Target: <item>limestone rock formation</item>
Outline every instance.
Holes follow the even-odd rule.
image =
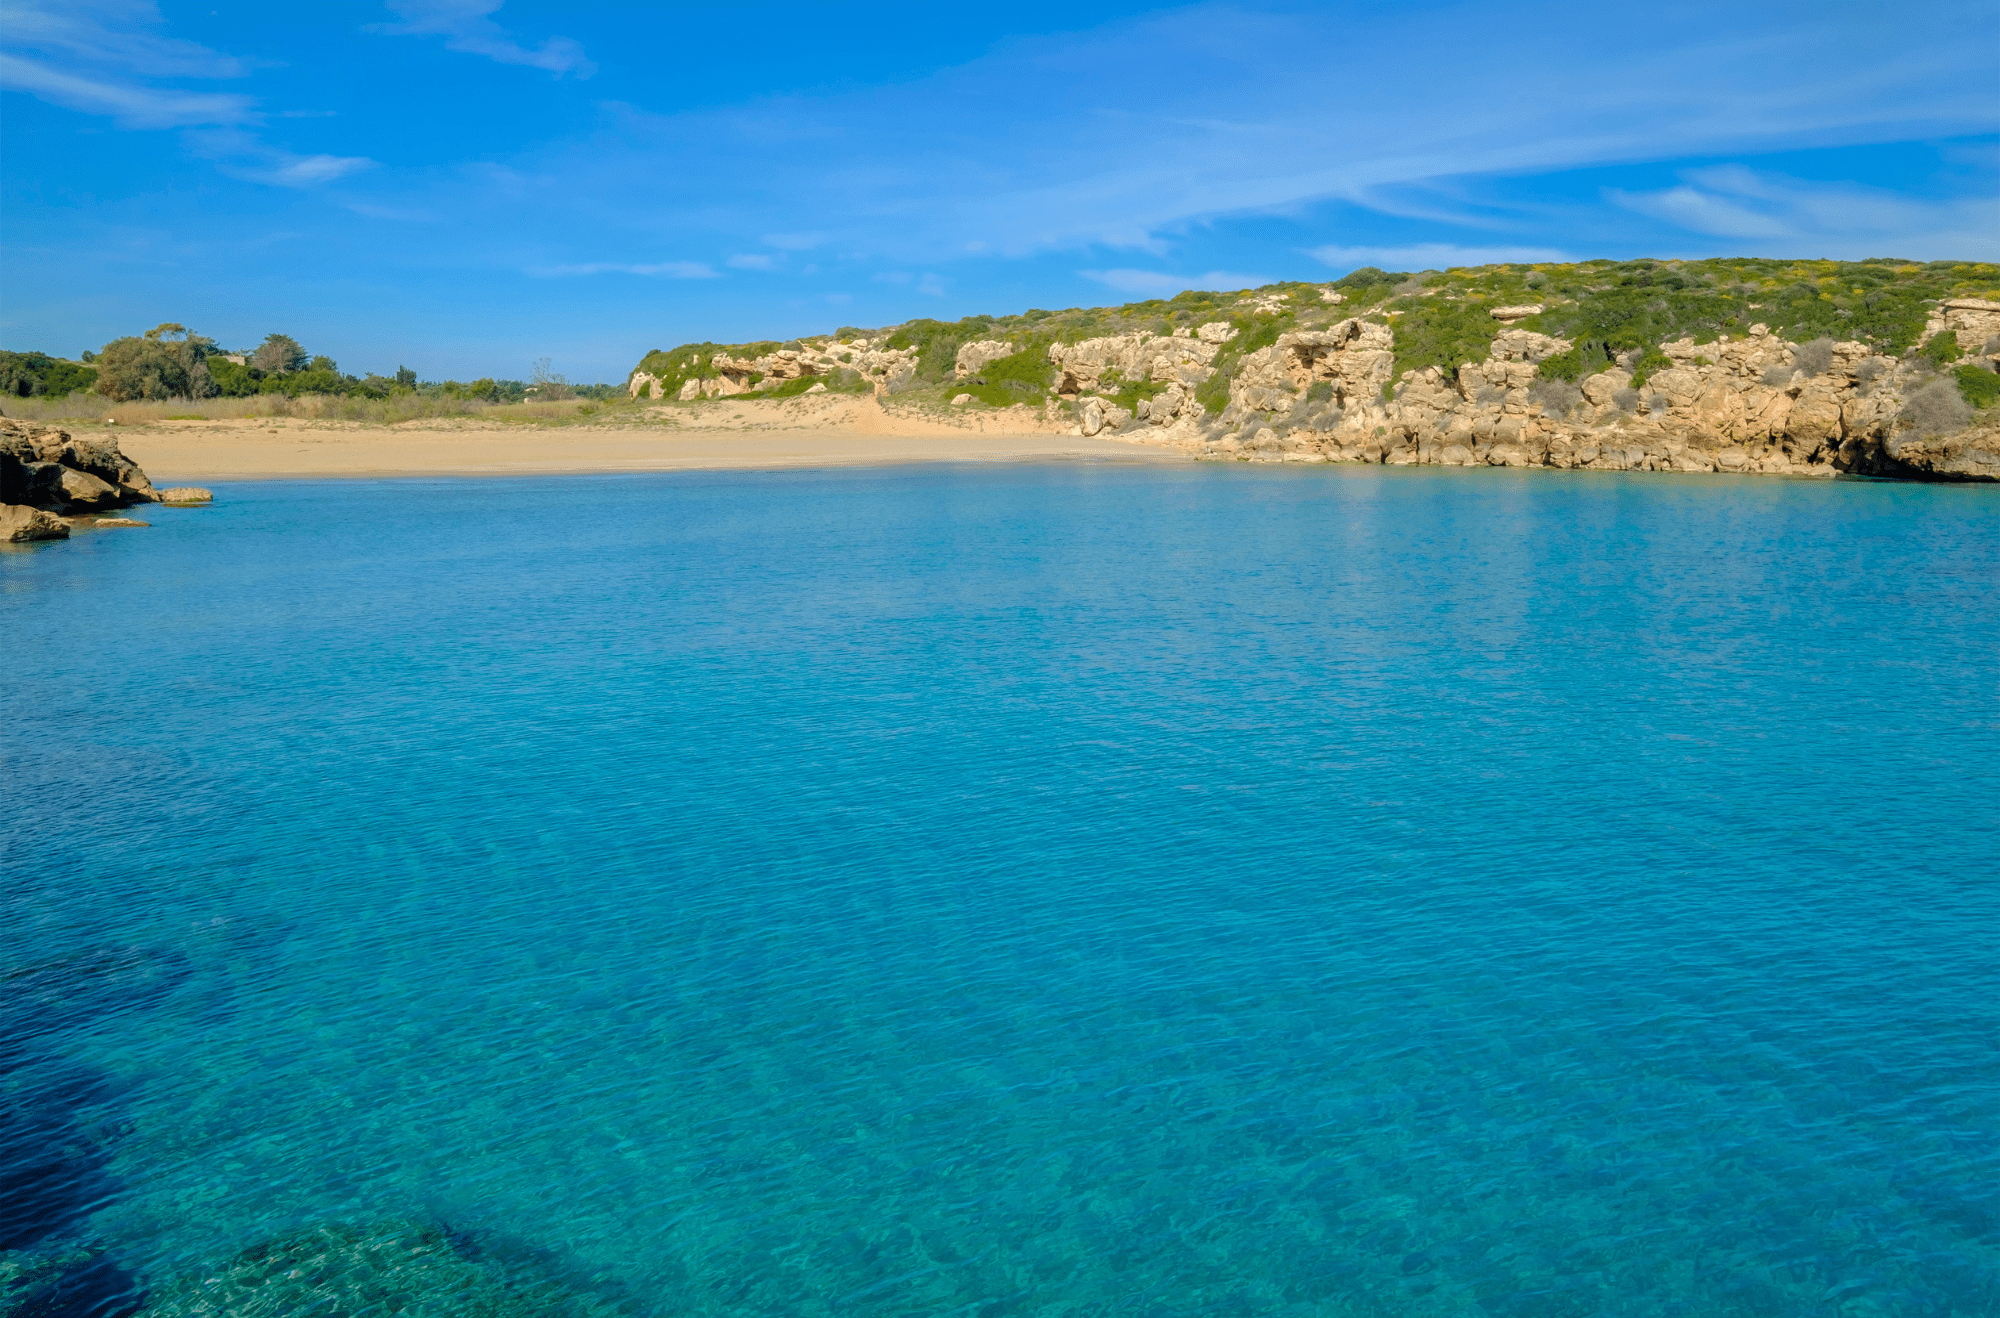
[[[958,350],[954,364],[954,375],[956,379],[963,380],[975,376],[988,363],[1011,355],[1018,350],[1012,342],[985,340],[962,345]]]
[[[852,371],[874,386],[878,395],[905,386],[915,374],[918,357],[916,349],[887,347],[883,342],[860,338],[847,340],[833,340],[738,357],[726,351],[711,353],[705,365],[697,354],[690,358],[674,357],[674,374],[686,369],[704,373],[687,378],[675,394],[678,401],[757,394],[805,377],[831,377],[843,370]],[[654,400],[663,397],[665,381],[655,372],[635,370],[628,379],[628,395],[636,399],[642,392]]]
[[[1195,443],[1199,455],[1243,459],[1781,474],[1830,476],[1843,472],[1931,479],[2000,480],[2000,428],[1977,429],[1949,437],[1923,436],[1907,416],[1906,394],[1927,376],[1923,362],[1882,358],[1859,342],[1823,344],[1813,350],[1783,342],[1757,324],[1747,336],[1700,345],[1687,338],[1660,345],[1671,365],[1653,372],[1640,391],[1628,371],[1612,366],[1572,386],[1539,378],[1539,363],[1570,348],[1567,342],[1521,329],[1497,334],[1487,361],[1414,373],[1392,386],[1393,334],[1387,327],[1350,319],[1327,330],[1293,332],[1241,360],[1222,425],[1240,430],[1227,440],[1209,434]]]
[[[160,502],[170,505],[187,505],[211,502],[213,498],[212,491],[202,487],[185,487],[172,487],[158,492]]]
[[[0,504],[0,543],[16,543],[40,540],[69,538],[70,528],[63,519],[41,509],[17,504]]]
[[[65,431],[0,417],[0,538],[10,542],[67,537],[69,527],[65,519],[160,500],[144,472],[111,442],[75,438]]]
[[[1213,375],[1211,365],[1221,348],[1238,331],[1224,321],[1162,337],[1148,332],[1086,339],[1075,344],[1055,343],[1047,351],[1056,370],[1055,395],[1072,397],[1124,382],[1167,383],[1190,391]]]
[[[976,408],[1005,402],[988,388],[962,394],[956,382],[1003,383],[1027,408],[1040,390],[1039,424],[1239,460],[1340,461],[1809,475],[1862,474],[1928,479],[1993,480],[2000,446],[2000,266],[1979,262],[1716,260],[1591,262],[1453,268],[1404,275],[1366,267],[1329,286],[1295,283],[1229,292],[1195,290],[1125,306],[927,321],[784,346],[697,344],[646,356],[631,388],[693,399],[770,390],[830,370],[854,370],[884,392],[922,384],[915,402]]]
[[[1949,331],[1955,336],[1962,351],[1972,353],[1986,352],[1988,343],[1996,336],[2000,336],[2000,301],[1967,298],[1941,300],[1928,319],[1921,342],[1926,343],[1937,334]]]

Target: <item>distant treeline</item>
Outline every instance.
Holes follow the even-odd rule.
[[[273,333],[254,349],[227,351],[212,340],[171,321],[141,335],[119,338],[73,362],[38,352],[0,352],[0,392],[16,397],[58,398],[92,390],[113,402],[245,397],[261,394],[353,396],[375,398],[411,395],[504,403],[575,398],[601,399],[625,394],[623,386],[603,384],[579,385],[549,370],[547,358],[537,363],[530,380],[483,378],[469,382],[419,380],[415,372],[400,365],[393,376],[344,374],[330,356],[309,354],[292,336]]]

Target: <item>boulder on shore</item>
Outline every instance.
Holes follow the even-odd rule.
[[[211,502],[213,497],[212,492],[203,487],[172,487],[158,492],[158,501],[168,505],[187,505]]]
[[[105,513],[137,504],[159,502],[163,498],[137,464],[121,452],[115,440],[77,439],[64,430],[0,416],[0,542],[13,543],[70,537],[68,518]],[[129,519],[98,519],[98,525],[145,525]],[[202,502],[210,497],[207,491],[186,489],[169,493],[198,495]]]
[[[0,543],[17,543],[41,540],[69,538],[70,528],[63,519],[41,509],[17,504],[0,504]]]

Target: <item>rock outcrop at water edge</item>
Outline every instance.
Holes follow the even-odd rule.
[[[1405,273],[1359,268],[1330,285],[1290,282],[1231,292],[1194,290],[1126,305],[909,322],[782,344],[695,344],[647,354],[631,377],[633,390],[690,403],[743,393],[785,398],[815,385],[900,395],[905,404],[971,411],[1039,409],[1030,427],[1174,448],[1198,459],[1445,465],[2000,481],[2000,265],[1957,260],[1641,259],[1478,266]]]
[[[1350,319],[1326,330],[1296,331],[1245,357],[1229,385],[1229,402],[1213,434],[1183,430],[1177,437],[1199,456],[1227,459],[1372,462],[1396,465],[1541,466],[1572,469],[1758,473],[1827,476],[1843,473],[1925,479],[2000,480],[2000,425],[1988,423],[1945,434],[1929,433],[1912,416],[1912,401],[1937,378],[1919,361],[1881,356],[1860,342],[1785,343],[1758,324],[1745,336],[1698,344],[1687,338],[1659,345],[1665,362],[1637,387],[1634,373],[1616,365],[1571,385],[1539,378],[1539,363],[1571,349],[1570,342],[1515,328],[1496,335],[1485,362],[1466,363],[1451,373],[1434,366],[1393,381],[1393,334],[1388,327]]]
[[[79,439],[62,430],[0,417],[0,541],[13,542],[66,538],[79,519],[143,503],[160,502],[160,497],[138,465],[121,452],[115,441]]]

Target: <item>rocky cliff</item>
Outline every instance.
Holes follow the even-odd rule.
[[[631,376],[630,391],[691,402],[720,396],[850,389],[962,407],[1034,407],[1042,424],[1181,448],[1195,457],[1255,461],[1326,461],[2000,480],[2000,267],[1970,262],[1648,261],[1476,267],[1402,275],[1365,269],[1329,285],[1285,284],[1237,293],[1195,293],[1122,307],[932,321],[777,345],[695,345],[649,356]]]
[[[1844,472],[1912,478],[2000,480],[2000,425],[1981,418],[1925,360],[1888,357],[1857,341],[1786,343],[1757,323],[1742,338],[1680,339],[1657,345],[1663,362],[1643,378],[1618,363],[1571,384],[1540,376],[1540,364],[1575,347],[1571,342],[1517,329],[1497,333],[1485,361],[1427,367],[1393,381],[1393,331],[1350,318],[1329,330],[1294,332],[1246,357],[1229,387],[1229,405],[1213,428],[1180,422],[1171,436],[1202,456],[1427,464],[1828,475]],[[1985,370],[1992,371],[2000,344],[1978,324]],[[1954,393],[1937,404],[1937,421],[1920,405],[1927,391]],[[1966,312],[2000,321],[2000,303]]]
[[[120,451],[115,441],[77,439],[65,431],[0,417],[0,543],[67,538],[73,526],[85,521],[108,524],[100,515],[140,504],[163,502],[205,502],[209,497],[208,491],[188,488],[157,492],[143,471]],[[140,525],[128,519],[110,519],[109,524]]]

